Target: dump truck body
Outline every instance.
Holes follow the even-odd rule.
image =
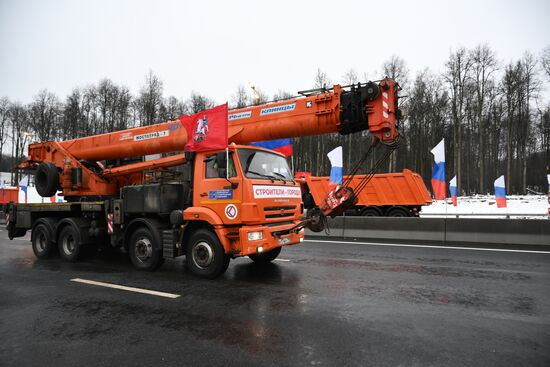
[[[406,169],[399,173],[384,173],[374,175],[365,188],[358,194],[358,201],[354,208],[345,213],[349,215],[390,216],[402,216],[405,212],[412,216],[417,216],[422,206],[431,204],[432,199],[420,175]],[[300,173],[295,178],[301,183],[306,209],[310,209],[322,201],[330,191],[329,184],[329,177],[324,176],[318,177]],[[352,189],[361,181],[364,175],[356,175],[349,185]]]

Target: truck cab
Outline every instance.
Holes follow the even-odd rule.
[[[281,245],[290,245],[300,243],[303,239],[303,231],[282,234],[300,222],[303,212],[303,208],[300,188],[294,179],[285,157],[281,154],[261,148],[231,144],[226,151],[207,151],[196,154],[193,172],[193,205],[183,211],[184,223],[192,224],[201,221],[207,222],[212,226],[226,253],[232,256],[262,255],[278,249]]]

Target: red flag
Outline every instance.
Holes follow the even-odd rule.
[[[203,111],[191,116],[181,116],[180,120],[187,131],[188,137],[188,141],[184,148],[185,151],[200,151],[214,149],[225,149],[228,144],[228,103]]]

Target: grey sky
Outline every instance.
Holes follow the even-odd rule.
[[[291,92],[311,87],[316,68],[321,68],[337,83],[350,67],[375,78],[384,60],[395,54],[404,58],[412,72],[428,67],[435,71],[441,71],[451,48],[462,46],[470,47],[486,42],[496,50],[499,58],[505,62],[521,57],[526,49],[538,54],[550,41],[550,1],[323,1],[240,1],[107,1],[101,0],[79,1],[58,1],[0,0],[0,95],[26,103],[43,87],[63,98],[74,87],[94,83],[106,77],[137,92],[148,70],[152,69],[164,82],[165,95],[187,98],[192,90],[208,95],[220,103],[229,100],[239,84],[255,83],[259,88],[271,95],[281,88]]]

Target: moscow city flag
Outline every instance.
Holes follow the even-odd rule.
[[[432,187],[434,194],[436,200],[444,200],[446,197],[445,167],[445,153],[444,138],[430,151],[434,156],[435,164],[432,173],[432,177],[431,181]]]
[[[213,149],[225,149],[228,144],[228,107],[227,103],[210,109],[202,111],[191,116],[181,116],[180,121],[187,131],[188,139],[187,143],[184,148],[184,151],[192,152],[197,151],[201,151]]]

